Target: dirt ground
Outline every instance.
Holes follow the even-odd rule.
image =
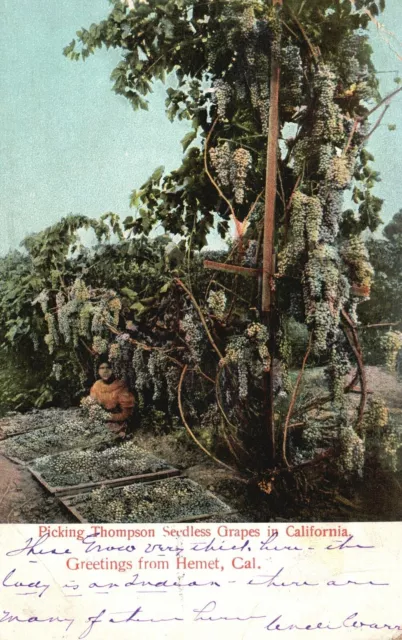
[[[55,499],[48,495],[44,489],[39,485],[27,470],[12,462],[0,454],[0,523],[35,523],[39,522],[50,523],[66,523],[75,521],[72,517],[60,507]]]
[[[310,479],[302,479],[306,484],[306,491],[300,497],[299,486],[296,501],[293,480],[285,477],[279,493],[265,494],[254,483],[249,483],[207,458],[184,433],[157,434],[139,430],[133,435],[135,444],[170,462],[185,475],[215,493],[233,508],[233,514],[224,519],[231,522],[332,521],[402,521],[402,471],[391,478],[379,472],[374,472],[359,484],[352,487],[346,485],[340,489],[334,490],[329,481],[320,479],[318,488],[313,491],[308,491]],[[56,499],[50,496],[26,469],[17,465],[0,455],[0,523],[63,523],[74,522],[73,518]],[[393,414],[400,415],[402,429],[402,384],[386,372],[374,367],[367,367],[368,389],[383,397]],[[313,371],[314,385],[320,386],[320,378],[317,371]]]
[[[398,381],[395,375],[391,374],[382,368],[371,366],[365,367],[368,391],[370,392],[369,397],[372,395],[376,395],[381,396],[389,409],[402,410],[402,381]]]

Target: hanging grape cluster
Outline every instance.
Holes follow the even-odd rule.
[[[374,271],[369,261],[369,257],[367,248],[362,238],[357,236],[352,236],[348,241],[344,243],[342,250],[342,255],[345,262],[348,266],[350,271],[350,275],[352,282],[359,286],[366,287],[370,287],[374,275]]]
[[[221,79],[217,79],[214,83],[213,86],[218,116],[220,120],[225,120],[227,115],[227,108],[230,103],[232,91],[230,85]]]
[[[365,415],[364,420],[364,429],[367,431],[376,431],[382,429],[388,425],[389,417],[389,412],[384,402],[381,398],[375,397],[369,402]]]
[[[109,353],[108,351],[109,361],[111,362],[114,375],[119,379],[125,380],[127,382],[131,382],[131,371],[133,346],[130,340],[130,335],[124,332],[116,336],[115,341],[109,345]]]
[[[225,143],[217,147],[210,148],[209,153],[212,165],[216,172],[218,183],[223,187],[231,187],[233,191],[235,202],[241,204],[243,203],[245,196],[246,180],[252,165],[252,157],[250,151],[244,148],[237,148],[232,153],[229,143]]]
[[[230,143],[226,142],[218,147],[211,147],[209,151],[211,162],[217,174],[218,180],[221,186],[226,187],[230,185],[230,178],[232,158],[232,155],[229,144]]]
[[[201,364],[203,354],[205,349],[205,335],[198,319],[193,310],[189,309],[184,315],[184,316],[180,322],[180,328],[184,334],[184,338],[188,348],[190,359],[194,364]]]
[[[207,303],[213,315],[220,321],[224,320],[227,302],[226,295],[223,289],[217,291],[211,290],[208,297]]]
[[[32,301],[31,305],[39,304],[44,315],[45,314],[46,314],[48,309],[49,297],[49,292],[45,289],[41,291],[41,293]]]
[[[381,339],[381,345],[384,350],[385,354],[385,359],[386,365],[389,371],[394,372],[396,368],[397,360],[399,352],[402,350],[402,332],[395,331],[391,330],[386,333]]]
[[[315,196],[311,197],[306,195],[300,191],[296,191],[292,201],[292,206],[290,214],[290,234],[289,241],[280,255],[278,268],[280,274],[285,274],[289,268],[298,264],[301,257],[308,247],[312,250],[317,247],[322,220],[322,207],[319,199]]]
[[[347,348],[344,337],[339,334],[331,348],[329,363],[326,369],[326,376],[331,394],[335,405],[342,407],[344,400],[344,396],[345,376],[352,370],[352,363],[350,357],[350,349]]]
[[[363,476],[365,457],[365,445],[363,439],[359,437],[351,425],[343,424],[339,431],[339,439],[341,454],[338,460],[340,471],[347,475],[356,474],[361,477]]]
[[[232,366],[237,372],[239,398],[245,400],[249,395],[250,386],[261,380],[263,373],[270,370],[270,355],[268,347],[269,334],[266,326],[258,323],[251,323],[245,330],[243,335],[239,335],[234,337],[228,341],[224,359],[220,366]]]
[[[280,98],[281,104],[286,111],[292,113],[296,111],[302,104],[303,90],[303,66],[299,47],[290,41],[282,46],[281,55],[281,72],[283,77],[286,77],[286,83],[283,85]]]

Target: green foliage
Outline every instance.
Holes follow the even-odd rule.
[[[280,353],[286,370],[294,356],[289,328],[301,323],[311,332],[313,356],[329,361],[328,372],[331,390],[338,403],[342,395],[342,379],[350,362],[351,351],[341,327],[346,312],[356,321],[356,308],[362,294],[368,296],[373,274],[361,234],[368,229],[373,231],[379,226],[382,201],[371,193],[380,176],[372,167],[373,157],[366,148],[369,131],[366,120],[380,98],[367,35],[370,18],[384,10],[386,2],[315,0],[302,3],[292,0],[285,3],[282,11],[263,0],[204,3],[196,0],[135,2],[132,9],[115,0],[107,20],[80,32],[65,52],[70,58],[86,57],[103,45],[121,50],[121,60],[112,75],[115,91],[129,99],[134,108],[144,108],[153,82],[173,73],[177,81],[166,88],[167,117],[191,120],[193,128],[182,141],[184,154],[182,166],[166,175],[159,169],[130,199],[138,214],[125,220],[125,228],[133,233],[149,233],[156,224],[162,224],[166,232],[183,235],[190,259],[192,249],[205,245],[208,231],[215,225],[223,238],[229,233],[228,219],[237,217],[237,228],[251,211],[258,194],[264,191],[267,124],[270,105],[269,80],[272,57],[281,64],[281,87],[279,113],[282,146],[279,161],[280,193],[276,205],[276,242],[279,252],[278,308],[281,328]],[[242,399],[252,403],[247,384],[259,369],[254,357],[248,360],[247,330],[261,319],[255,304],[240,305],[238,287],[229,307],[225,291],[207,288],[209,308],[202,307],[215,332],[231,379],[236,364]],[[251,266],[261,266],[260,238],[262,221],[257,209],[242,240],[246,247],[230,259]],[[180,326],[184,329],[194,366],[206,365],[201,344],[205,337],[194,314],[181,309]],[[137,319],[145,314],[144,303],[129,292],[128,296]],[[343,193],[351,188],[354,207],[343,212]],[[347,429],[342,432],[352,448],[357,443]],[[256,408],[242,408],[242,421]],[[219,334],[220,325],[227,325],[225,338]],[[221,275],[215,281],[225,289],[226,283]],[[230,398],[230,384],[224,379],[225,392]],[[295,128],[295,137],[289,137],[289,124]],[[240,417],[231,415],[228,425]]]
[[[119,0],[113,0],[108,18],[81,31],[63,53],[73,60],[84,59],[103,46],[119,50],[122,57],[111,75],[114,91],[129,100],[134,109],[145,109],[154,81],[169,79],[166,89],[166,117],[189,121],[192,128],[182,141],[183,163],[168,174],[159,166],[144,184],[132,192],[130,204],[134,212],[122,222],[111,212],[97,221],[74,215],[24,242],[26,253],[17,255],[21,278],[11,275],[5,289],[4,318],[1,330],[4,343],[17,347],[32,339],[44,344],[57,367],[53,377],[69,376],[85,385],[91,377],[92,358],[107,352],[117,375],[125,377],[136,391],[141,412],[151,408],[173,421],[178,412],[177,395],[180,378],[181,410],[205,443],[225,442],[234,459],[245,466],[263,464],[261,441],[263,422],[264,374],[272,366],[277,395],[289,392],[287,369],[300,355],[304,336],[294,328],[301,324],[311,336],[312,357],[325,361],[335,415],[331,428],[339,443],[345,472],[362,471],[365,442],[345,420],[343,401],[343,379],[357,350],[350,343],[344,317],[357,321],[356,308],[363,291],[367,297],[373,274],[361,233],[379,226],[382,201],[371,193],[379,178],[366,147],[369,134],[367,120],[380,98],[368,40],[369,10],[374,16],[384,9],[384,2],[340,0],[287,1],[282,10],[266,0],[219,0],[209,3],[199,0],[151,0],[135,3],[132,10]],[[202,265],[204,255],[196,252],[206,245],[208,233],[214,227],[227,239],[233,220],[240,235],[219,259],[235,266],[261,267],[262,199],[265,183],[271,64],[274,58],[281,65],[279,174],[275,224],[279,277],[275,279],[281,363],[273,368],[268,341],[269,331],[259,310],[257,281],[248,282],[230,274],[205,272]],[[90,251],[79,245],[79,231],[90,228],[95,232],[100,245]],[[343,212],[343,197],[351,189],[353,208]],[[160,224],[166,233],[153,241],[148,236]],[[318,425],[307,423],[311,444]],[[171,233],[183,239],[171,248]],[[206,401],[215,418],[206,420]]]
[[[271,50],[281,29],[269,2],[260,0],[205,3],[197,0],[136,2],[133,11],[118,0],[114,0],[109,17],[98,24],[77,32],[77,37],[63,53],[73,59],[85,58],[103,46],[121,51],[121,60],[111,75],[115,92],[129,100],[134,108],[147,108],[146,99],[155,80],[175,76],[176,81],[166,86],[166,112],[170,119],[189,119],[193,128],[182,141],[185,154],[180,168],[164,176],[158,171],[140,189],[133,192],[131,203],[138,211],[137,219],[125,221],[133,231],[148,233],[156,223],[162,223],[166,231],[189,236],[192,231],[192,246],[204,246],[208,232],[214,224],[213,211],[225,222],[228,216],[226,204],[218,195],[203,171],[203,154],[190,144],[198,137],[203,147],[210,128],[211,112],[222,116],[215,128],[214,145],[219,147],[220,140],[229,140],[232,154],[238,149],[250,149],[252,165],[246,185],[246,197],[235,206],[238,219],[245,217],[255,197],[263,188],[265,177],[266,130],[269,105],[269,70]],[[326,65],[335,73],[338,85],[332,113],[346,114],[350,120],[367,114],[367,100],[377,99],[378,84],[370,58],[371,52],[366,36],[357,34],[368,27],[369,18],[363,9],[368,7],[377,16],[384,3],[358,2],[354,12],[349,1],[320,0],[306,3],[287,2],[282,19],[285,25],[280,53],[282,65],[281,123],[283,128],[303,109],[299,124],[298,143],[284,139],[290,146],[287,165],[292,159],[292,147],[300,149],[307,132],[311,140],[316,97],[311,89],[317,66],[311,52],[320,51],[319,66]],[[363,189],[359,215],[360,230],[376,227],[381,202]],[[282,179],[287,198],[293,189],[292,179],[284,165]],[[376,176],[356,177],[370,189]],[[317,131],[317,146],[321,146],[324,137]],[[207,97],[206,87],[212,90],[213,105]],[[313,158],[305,149],[304,155]]]
[[[369,363],[385,363],[385,354],[383,342],[385,331],[396,332],[401,331],[402,307],[402,211],[399,211],[384,228],[382,238],[371,238],[368,244],[370,259],[375,272],[370,299],[361,307],[360,318],[362,325],[371,325],[380,323],[385,326],[369,328],[363,332],[363,338]],[[395,350],[391,350],[395,355]]]
[[[53,316],[51,310],[57,291],[68,286],[79,263],[78,257],[83,249],[79,245],[79,231],[92,228],[98,239],[109,239],[112,235],[121,233],[115,214],[107,214],[97,221],[83,216],[69,216],[39,233],[28,236],[22,243],[23,251],[11,253],[0,260],[0,345],[4,352],[12,354],[18,368],[28,367],[27,381],[22,383],[21,396],[10,398],[10,391],[4,391],[4,402],[14,407],[28,408],[33,405],[40,407],[53,403],[67,404],[75,401],[83,390],[88,358],[78,351],[71,353],[61,344],[58,349],[44,349],[44,341],[51,345],[54,337]],[[13,377],[13,370],[10,364],[6,369],[6,377]],[[58,366],[65,364],[62,372],[55,373],[54,364]],[[34,380],[40,376],[41,383],[33,384],[29,382],[30,375]]]
[[[37,406],[41,406],[40,400],[46,386],[42,384],[42,372],[33,370],[33,362],[28,368],[26,363],[16,362],[15,356],[11,358],[10,354],[6,355],[2,352],[0,356],[0,396],[1,400],[0,409],[0,416],[11,410],[18,410],[22,411],[31,408],[37,400]]]

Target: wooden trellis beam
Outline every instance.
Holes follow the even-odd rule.
[[[204,268],[218,271],[222,271],[230,273],[234,273],[238,275],[253,277],[257,277],[261,275],[263,269],[254,268],[250,268],[231,264],[214,262],[215,261],[204,260]]]

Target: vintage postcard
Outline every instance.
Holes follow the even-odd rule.
[[[401,638],[402,406],[402,183],[400,175],[402,76],[402,6],[399,0],[73,0],[66,3],[0,0],[2,142],[0,268],[0,586],[0,638],[103,638],[141,633],[142,638],[264,637],[269,631],[303,639],[320,630],[320,637]]]

